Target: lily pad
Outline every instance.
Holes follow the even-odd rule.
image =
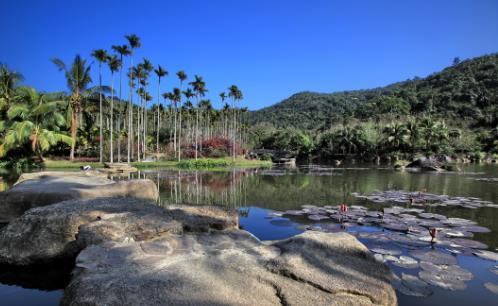
[[[463,238],[454,238],[450,240],[455,244],[464,247],[476,249],[487,249],[488,247],[487,245],[478,241],[474,240],[467,239]]]
[[[426,219],[432,219],[445,220],[448,218],[445,216],[440,214],[426,213],[421,213],[420,212],[419,217]]]
[[[422,249],[418,250],[414,250],[410,252],[410,255],[422,261],[428,262],[439,265],[455,265],[457,262],[455,257],[449,254],[447,254],[437,250],[433,250]]]
[[[459,279],[448,273],[436,273],[429,271],[423,270],[419,272],[419,277],[426,282],[432,285],[440,287],[444,289],[453,290],[451,291],[460,290],[465,290],[467,286],[466,287],[465,281]]]
[[[473,234],[470,232],[465,231],[461,231],[462,228],[456,228],[455,230],[449,229],[444,229],[440,231],[443,232],[446,237],[453,238],[465,238],[463,237],[469,238],[473,237]]]
[[[407,256],[400,256],[398,260],[392,263],[396,266],[409,269],[417,268],[419,265],[418,266],[418,261],[411,257]]]
[[[273,217],[282,217],[285,213],[286,212],[276,211],[272,211],[274,212],[270,212],[268,215],[268,216]]]
[[[375,248],[371,248],[370,251],[372,251],[372,252],[384,255],[391,255],[396,256],[401,254],[402,252],[401,250],[397,249],[392,249],[394,248],[389,249],[377,247],[373,247]]]
[[[486,282],[484,285],[488,290],[496,294],[498,294],[498,286],[497,284],[489,283],[491,282]]]
[[[474,252],[473,253],[473,254],[481,258],[488,260],[494,261],[498,261],[498,253],[497,253],[490,251],[483,250],[479,250]]]
[[[421,262],[420,265],[421,269],[428,272],[438,274],[446,274],[448,278],[454,278],[463,281],[468,281],[473,279],[473,274],[469,271],[457,265],[436,265],[432,263],[428,262]]]
[[[467,226],[459,227],[458,230],[461,231],[476,233],[488,233],[492,231],[489,228],[481,226],[474,225],[471,225]]]
[[[443,223],[452,226],[467,226],[474,225],[477,223],[475,222],[467,219],[459,218],[448,218],[448,219],[443,221]]]
[[[299,216],[305,214],[304,211],[300,210],[288,210],[283,213],[287,215],[292,215]]]
[[[404,225],[405,224],[387,223],[382,223],[381,226],[386,229],[395,231],[406,232],[408,231],[408,226]]]
[[[317,215],[310,215],[309,214],[308,219],[316,221],[324,220],[325,219],[329,219],[329,217],[328,216],[316,214]]]
[[[395,286],[397,290],[403,294],[411,296],[422,297],[426,297],[430,296],[433,292],[428,284],[420,279],[416,276],[408,274],[402,273],[401,281],[395,282],[394,286]]]

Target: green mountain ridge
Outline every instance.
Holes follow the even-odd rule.
[[[472,127],[496,127],[498,123],[498,52],[462,61],[424,78],[416,78],[409,80],[395,83],[382,87],[362,90],[344,91],[332,93],[300,92],[274,105],[248,113],[248,121],[253,124],[262,123],[271,123],[277,127],[294,127],[306,130],[317,130],[322,129],[351,120],[383,119],[404,116],[410,116],[429,115],[447,120],[459,125],[464,121]]]

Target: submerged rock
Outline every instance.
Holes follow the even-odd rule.
[[[375,304],[396,305],[396,296],[390,284],[390,272],[386,266],[376,262],[365,247],[349,234],[331,234],[316,232],[307,232],[291,238],[265,245],[245,231],[232,230],[205,234],[170,235],[145,242],[111,242],[89,247],[81,252],[77,259],[76,268],[71,282],[65,290],[61,305],[119,305],[124,303],[128,305],[188,305],[199,304],[222,305],[371,305]]]
[[[419,169],[425,171],[442,171],[443,169],[443,163],[440,162],[434,159],[428,158],[421,158],[409,163],[404,167],[406,168]]]
[[[0,193],[0,223],[6,223],[20,216],[30,208],[43,206],[73,199],[88,199],[112,197],[130,197],[140,199],[155,201],[158,197],[158,193],[156,185],[150,180],[136,180],[120,181],[116,182],[108,179],[100,174],[91,171],[87,172],[43,172],[23,174],[15,185],[7,191]]]

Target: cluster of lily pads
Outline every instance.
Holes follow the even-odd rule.
[[[366,199],[375,203],[385,203],[389,202],[402,203],[409,203],[415,206],[453,206],[474,209],[484,207],[491,207],[498,208],[498,205],[491,202],[472,197],[451,197],[447,195],[440,195],[423,192],[415,192],[395,190],[388,190],[386,191],[378,191],[368,194],[352,193],[352,195],[358,198]]]
[[[269,213],[269,217],[300,216],[318,222],[311,225],[302,226],[306,230],[315,230],[327,232],[335,232],[347,229],[367,246],[377,260],[395,266],[406,269],[419,269],[418,276],[402,272],[401,277],[395,276],[394,286],[403,294],[424,297],[432,294],[431,285],[450,290],[465,290],[467,281],[473,279],[473,273],[457,265],[456,254],[480,257],[487,260],[498,261],[498,253],[485,250],[489,247],[481,242],[471,239],[475,233],[487,233],[491,231],[487,228],[478,225],[473,221],[465,219],[447,217],[443,215],[425,212],[420,208],[407,208],[396,206],[385,208],[381,211],[369,211],[365,206],[355,205],[348,207],[347,211],[339,206],[326,206],[304,205],[298,210],[276,211]],[[406,198],[417,194],[413,193],[391,192],[385,192],[374,195],[377,200],[379,197],[393,199]],[[466,198],[465,203],[474,203],[487,204],[475,198]],[[422,193],[424,197],[432,201],[436,198],[440,200],[440,196]],[[486,283],[485,287],[492,291],[495,285],[491,283]],[[445,201],[455,201],[463,198],[454,198],[444,197]],[[369,231],[362,231],[363,226],[368,226]]]

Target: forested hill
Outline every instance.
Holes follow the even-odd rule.
[[[464,120],[473,126],[494,127],[498,126],[498,53],[493,54],[462,61],[456,59],[453,65],[425,78],[416,78],[379,88],[372,89],[340,92],[329,94],[306,92],[298,93],[274,105],[249,113],[249,122],[253,124],[267,122],[279,127],[293,126],[297,128],[309,130],[315,130],[324,128],[353,119],[360,120],[411,115],[429,114],[435,117],[443,118],[456,123]]]

